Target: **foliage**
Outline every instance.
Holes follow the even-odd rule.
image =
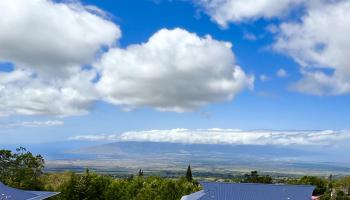
[[[156,177],[147,177],[140,176],[130,179],[114,179],[110,177],[91,173],[88,171],[81,175],[72,173],[71,173],[68,181],[60,187],[61,194],[56,199],[67,200],[120,200],[178,200],[185,195],[200,190],[198,183],[194,182],[189,182],[184,178],[174,180]]]
[[[267,176],[259,175],[257,171],[253,171],[249,174],[245,174],[244,176],[244,180],[243,178],[242,182],[247,183],[260,183],[271,184],[273,180],[272,179],[270,176]]]
[[[193,179],[191,168],[190,164],[187,169],[186,175],[186,179],[189,181],[192,181]]]
[[[40,178],[42,180],[39,180],[43,183],[44,187],[43,190],[50,191],[59,191],[62,186],[68,182],[71,178],[72,174],[72,172],[66,172],[62,173],[47,173],[43,174]]]
[[[72,172],[69,181],[61,186],[60,190],[61,192],[60,199],[81,200],[88,200],[103,199],[104,194],[106,189],[110,184],[113,181],[110,177],[99,175],[92,173],[90,173],[87,169],[86,172],[82,175],[77,175],[73,173]]]
[[[348,177],[344,177],[336,182],[335,185],[335,187],[342,187],[349,195],[350,193],[350,176],[346,176]]]
[[[178,200],[183,196],[201,190],[200,186],[197,182],[193,180],[191,166],[189,166],[184,177],[176,179],[163,178],[151,176],[147,178],[141,168],[138,172],[138,176],[131,176],[127,178],[123,178],[115,179],[110,176],[91,173],[88,169],[82,174],[77,174],[72,172],[58,173],[49,173],[43,174],[44,160],[40,155],[34,155],[24,148],[19,148],[14,152],[7,150],[0,150],[0,181],[10,186],[17,188],[33,190],[44,190],[61,192],[61,194],[51,199],[57,200]],[[257,171],[253,171],[249,174],[244,175],[243,179],[228,179],[230,181],[250,183],[274,183],[314,185],[316,188],[313,194],[321,196],[321,200],[350,200],[350,176],[333,179],[333,175],[328,178],[324,178],[312,176],[305,176],[300,178],[274,179],[271,176],[259,175]]]
[[[324,194],[327,190],[327,184],[326,180],[318,177],[310,176],[303,176],[298,182],[298,184],[311,185],[317,186],[314,192],[314,195],[320,195]]]
[[[40,176],[43,174],[44,160],[41,155],[34,155],[28,151],[24,148],[21,147],[17,149],[15,153],[9,150],[0,150],[0,181],[10,186],[18,188],[38,190],[42,188],[43,186],[40,180]]]
[[[143,176],[144,174],[143,170],[141,168],[138,173],[138,176]]]

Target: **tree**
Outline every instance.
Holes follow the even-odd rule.
[[[40,155],[34,155],[22,147],[17,148],[15,153],[12,153],[12,151],[6,150],[0,150],[0,181],[10,186],[18,188],[25,189],[40,190],[43,186],[39,178],[43,174],[44,162],[44,158]]]
[[[70,179],[66,183],[62,185],[61,190],[60,188],[61,193],[60,198],[66,200],[92,200],[105,199],[106,195],[106,190],[110,185],[112,181],[110,177],[102,175],[98,175],[94,173],[90,173],[87,169],[84,174],[80,175],[75,175],[77,174],[72,173]]]
[[[317,177],[311,176],[304,176],[299,180],[298,184],[311,185],[316,186],[316,188],[314,192],[314,195],[318,195],[316,196],[323,195],[327,190],[327,184],[326,180]]]
[[[60,189],[61,193],[60,195],[61,199],[79,200],[79,194],[77,192],[78,179],[76,174],[71,172],[69,181],[63,184]]]
[[[191,168],[190,164],[187,169],[186,176],[187,181],[192,181],[193,179]]]
[[[138,176],[141,177],[145,174],[144,173],[142,169],[140,169],[138,173]]]
[[[253,171],[249,174],[246,174],[245,173],[244,178],[242,182],[247,183],[258,183],[271,184],[272,182],[272,178],[269,176],[263,176],[259,175],[257,171]]]

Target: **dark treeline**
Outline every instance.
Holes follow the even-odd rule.
[[[44,190],[61,192],[61,194],[51,199],[60,200],[166,200],[178,200],[183,196],[200,190],[201,188],[197,181],[192,176],[192,170],[190,165],[182,178],[162,178],[154,176],[146,176],[141,168],[138,172],[136,176],[131,176],[127,178],[113,178],[112,176],[93,173],[87,170],[82,174],[77,174],[72,172],[58,173],[43,173],[44,163],[44,159],[39,155],[34,155],[22,147],[13,152],[6,150],[0,150],[0,181],[9,186],[22,189],[35,190]],[[321,196],[321,200],[350,200],[350,177],[345,177],[334,179],[331,176],[327,178],[311,176],[306,176],[299,178],[274,179],[267,175],[259,175],[257,171],[253,171],[249,174],[246,174],[242,177],[222,180],[222,181],[252,183],[264,183],[269,184],[273,183],[296,184],[312,185],[316,186],[315,195]]]
[[[126,179],[115,179],[109,176],[94,174],[96,173],[91,173],[87,170],[84,174],[67,173],[59,174],[45,174],[46,190],[60,191],[62,193],[53,199],[72,200],[151,200],[178,200],[183,196],[194,192],[200,189],[199,184],[193,181],[188,182],[186,178],[182,178],[174,180],[156,177],[151,177],[137,176]],[[61,182],[55,182],[60,179],[65,179]]]
[[[248,183],[259,183],[272,184],[273,182],[273,181],[272,177],[269,176],[259,175],[257,171],[253,171],[249,174],[245,174],[243,179],[239,182]]]
[[[82,174],[77,174],[72,172],[43,174],[44,160],[40,155],[35,156],[24,148],[18,148],[15,153],[8,150],[0,150],[0,181],[9,186],[21,189],[36,190],[44,190],[62,192],[57,196],[50,199],[61,200],[166,200],[178,200],[183,196],[194,192],[200,190],[200,186],[192,177],[189,165],[186,175],[184,172],[184,177],[175,179],[171,179],[156,177],[145,177],[143,170],[139,170],[138,176],[131,176],[128,178],[121,178],[117,179],[107,175],[103,175],[92,173],[87,170]]]

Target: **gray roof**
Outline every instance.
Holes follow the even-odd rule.
[[[32,191],[27,191],[13,188],[6,186],[0,182],[0,200],[42,200],[53,196],[58,194],[60,194],[56,192],[52,192]]]
[[[273,184],[264,184],[242,183],[231,183],[209,182],[203,182],[199,183],[203,186],[203,190],[184,197],[180,200],[310,200],[315,187],[307,185],[295,185]]]

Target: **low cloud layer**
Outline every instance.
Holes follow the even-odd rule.
[[[115,134],[111,135],[82,135],[69,138],[71,140],[78,140],[101,141],[109,142],[116,141],[135,141],[158,142],[183,143],[188,144],[219,144],[242,145],[313,145],[317,146],[330,145],[334,145],[343,140],[350,140],[350,131],[346,130],[338,131],[331,130],[315,131],[270,131],[264,130],[250,131],[246,131],[230,129],[199,129],[195,130],[183,129],[172,129],[168,130],[133,131],[123,133],[119,135]]]
[[[41,128],[45,127],[60,126],[64,125],[64,122],[62,121],[57,120],[54,120],[50,121],[27,121],[12,123],[0,124],[0,128],[4,129],[21,128],[21,127],[28,128]]]

